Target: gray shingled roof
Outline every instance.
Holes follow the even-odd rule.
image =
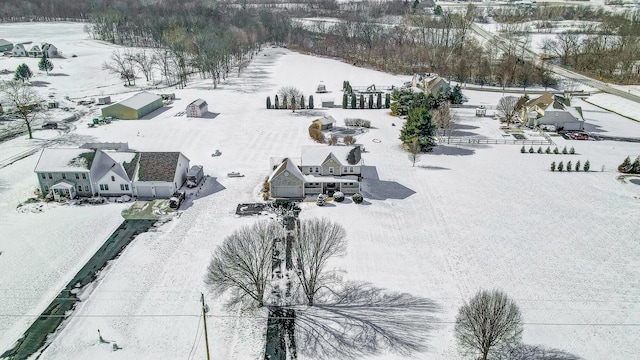
[[[140,152],[137,181],[154,181],[173,182],[174,180],[180,154],[179,152]]]

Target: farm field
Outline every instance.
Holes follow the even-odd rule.
[[[356,67],[334,60],[303,55],[281,48],[265,47],[239,76],[233,74],[214,90],[211,80],[194,79],[186,89],[158,89],[176,94],[176,102],[138,121],[117,121],[90,129],[87,125],[101,110],[97,105],[77,107],[83,118],[70,124],[70,133],[41,130],[34,133],[35,141],[19,138],[0,145],[0,161],[35,146],[78,146],[85,142],[128,142],[131,148],[142,151],[181,151],[224,189],[195,201],[192,207],[137,238],[82,293],[83,300],[43,352],[40,359],[122,359],[201,358],[205,352],[200,319],[200,292],[209,306],[209,344],[218,359],[262,359],[267,311],[229,308],[209,291],[203,281],[210,255],[229,233],[260,218],[235,216],[237,203],[260,201],[260,189],[270,170],[269,157],[300,156],[300,146],[313,144],[306,131],[312,120],[331,114],[341,126],[344,117],[370,119],[372,127],[356,140],[365,147],[364,203],[302,204],[301,218],[326,217],[342,224],[348,232],[348,254],[330,264],[344,271],[344,280],[369,283],[390,293],[405,293],[435,302],[436,308],[419,332],[424,335],[422,349],[404,355],[391,345],[356,355],[368,359],[466,359],[458,352],[452,328],[458,308],[479,289],[501,288],[518,303],[524,315],[524,344],[561,350],[583,359],[630,359],[640,352],[640,246],[637,234],[640,215],[640,185],[618,180],[617,166],[626,156],[640,156],[640,143],[605,141],[572,141],[553,136],[556,147],[575,147],[577,155],[520,154],[520,145],[441,145],[412,165],[398,138],[403,121],[384,110],[317,109],[296,111],[265,110],[265,100],[284,86],[295,86],[318,105],[324,97],[340,103],[342,82],[348,79],[352,85],[400,85],[411,78]],[[0,170],[0,354],[10,346],[123,219],[119,215],[127,204],[92,206],[45,205],[42,209],[15,209],[38,186],[34,170],[39,151]],[[89,39],[79,24],[47,24],[0,24],[3,37],[52,42],[65,53],[79,56],[61,60],[60,76],[35,75],[44,96],[80,98],[110,94],[118,101],[134,90],[99,68],[116,47]],[[576,104],[584,107],[588,131],[618,136],[640,134],[640,123],[579,100]],[[475,117],[473,108],[454,110],[461,120],[460,136],[472,138],[502,138],[497,119]],[[175,116],[197,97],[206,100],[214,116],[205,119]],[[468,105],[497,104],[502,92],[464,91]],[[551,161],[591,162],[591,172],[549,172]],[[298,349],[301,360],[321,357],[299,342]],[[0,57],[0,68],[14,69],[21,60]],[[600,96],[595,102],[618,108],[618,100]],[[97,330],[121,349],[99,342]],[[329,91],[326,95],[313,93],[321,81]],[[389,314],[389,327],[402,314],[402,309]],[[246,177],[228,178],[230,171],[239,171]],[[210,156],[218,148],[222,156]]]

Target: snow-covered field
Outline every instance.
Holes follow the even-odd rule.
[[[240,76],[233,75],[215,90],[209,80],[193,80],[185,90],[166,89],[178,95],[175,103],[149,120],[120,121],[90,129],[85,125],[100,108],[88,108],[73,132],[54,143],[72,145],[87,141],[128,141],[131,148],[146,151],[181,151],[225,189],[194,202],[194,206],[155,230],[138,236],[83,294],[84,299],[40,359],[165,359],[201,357],[204,353],[200,317],[200,291],[209,305],[209,342],[216,359],[258,359],[263,358],[266,312],[228,309],[204,287],[203,278],[211,252],[232,230],[257,220],[234,215],[237,203],[258,201],[260,186],[269,173],[269,157],[300,155],[300,146],[313,143],[306,132],[312,119],[327,114],[340,121],[346,117],[360,117],[372,121],[372,128],[356,140],[366,147],[365,204],[339,203],[321,207],[305,202],[301,217],[326,216],[344,225],[348,232],[348,255],[333,262],[349,280],[369,282],[390,292],[404,292],[434,301],[438,306],[423,352],[410,354],[419,359],[460,359],[452,331],[458,307],[480,288],[500,288],[516,300],[524,313],[524,343],[563,350],[585,359],[632,359],[640,350],[640,248],[638,237],[640,210],[640,186],[618,180],[615,168],[627,156],[640,156],[639,143],[554,140],[559,147],[574,146],[578,155],[521,154],[519,145],[440,146],[413,166],[397,141],[402,121],[383,110],[321,109],[291,112],[264,109],[265,99],[283,86],[295,86],[314,98],[317,106],[324,97],[339,99],[343,79],[355,86],[400,84],[409,78],[354,67],[338,61],[296,54],[285,49],[266,47]],[[16,206],[30,196],[38,181],[32,171],[37,161],[37,153],[0,170],[0,350],[4,352],[120,223],[121,204],[85,207],[48,205],[41,213],[19,212]],[[94,61],[79,60],[58,70],[70,76],[48,77],[41,73],[33,80],[51,83],[40,87],[46,96],[55,88],[56,96],[83,96],[122,93],[131,91],[99,68],[114,47],[87,39],[80,24],[0,24],[3,38],[50,41],[65,53]],[[640,124],[581,101],[590,130],[613,135],[638,136]],[[497,137],[497,120],[473,117],[473,109],[458,109],[465,136]],[[173,116],[198,97],[206,100],[215,117],[198,119]],[[551,161],[590,161],[592,172],[557,173],[548,171]],[[0,144],[0,161],[33,146],[25,139]],[[467,90],[468,104],[496,104],[502,94]],[[391,350],[366,358],[373,359],[405,359]],[[320,80],[331,90],[327,95],[312,94]],[[117,342],[120,351],[98,341],[97,328],[106,340]],[[0,68],[16,68],[17,60],[0,58]],[[52,132],[37,131],[40,145],[52,137]],[[229,171],[242,171],[244,178],[226,178]],[[298,343],[303,359],[314,359]],[[617,98],[600,100],[617,108]],[[210,157],[217,148],[223,155]]]

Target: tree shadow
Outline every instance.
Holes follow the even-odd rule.
[[[396,199],[404,199],[416,193],[412,189],[408,188],[401,184],[394,181],[388,181],[380,180],[375,166],[362,166],[361,170],[363,187],[362,192],[366,198],[377,200]]]
[[[456,146],[439,145],[434,147],[432,151],[428,154],[435,155],[447,155],[466,156],[475,154],[475,149],[469,149]]]
[[[429,165],[425,166],[421,165],[416,166],[423,169],[432,170],[451,170],[450,168],[434,166]]]
[[[30,84],[30,86],[35,87],[46,87],[51,84],[50,83],[45,81],[31,81]]]
[[[352,359],[375,355],[385,352],[392,352],[406,356],[427,350],[427,340],[431,332],[436,327],[433,323],[434,313],[439,312],[439,306],[433,301],[406,293],[389,292],[365,282],[348,282],[337,292],[326,292],[316,300],[316,306],[296,310],[296,345],[299,353],[321,359]]]
[[[144,116],[139,118],[139,120],[150,120],[163,113],[167,111],[169,111],[173,109],[173,107],[171,106],[164,106],[155,110],[148,114],[144,115]]]
[[[70,75],[63,73],[49,73],[48,76],[70,76]]]
[[[572,354],[556,349],[549,349],[538,346],[530,345],[520,343],[513,345],[504,347],[496,351],[494,358],[497,360],[581,360],[581,358]]]

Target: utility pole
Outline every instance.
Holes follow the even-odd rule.
[[[210,360],[210,356],[208,340],[207,327],[206,314],[208,311],[208,307],[205,305],[203,292],[201,294],[202,312],[204,328],[205,344],[207,356],[207,360]]]

